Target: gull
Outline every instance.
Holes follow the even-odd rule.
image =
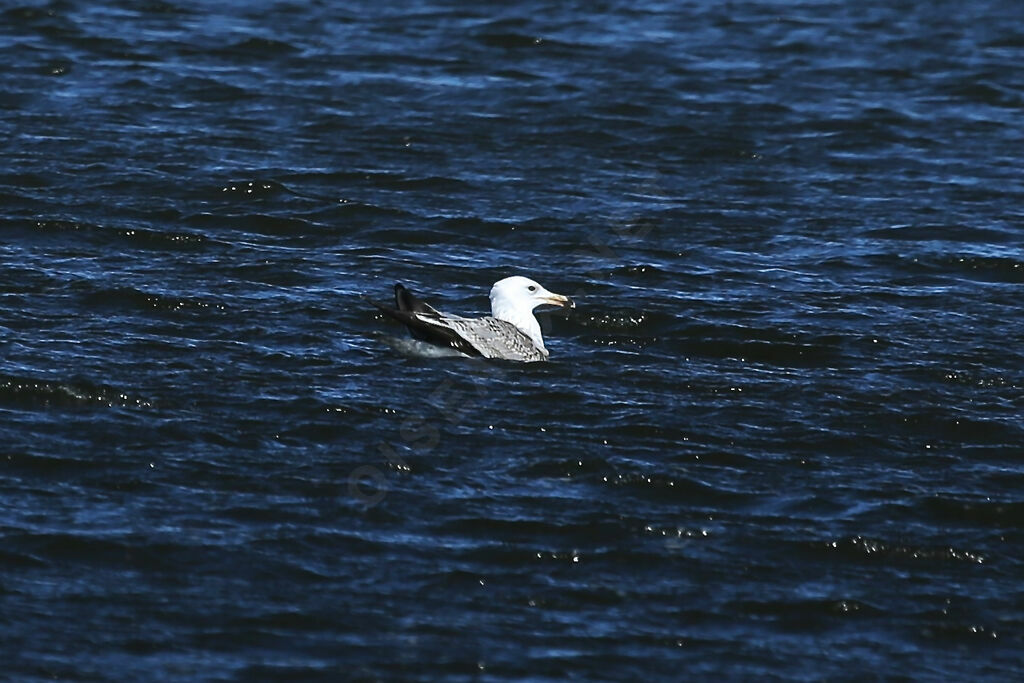
[[[401,284],[395,284],[395,308],[367,299],[372,304],[389,316],[406,325],[414,338],[435,346],[454,349],[464,355],[524,362],[548,361],[549,353],[545,346],[540,326],[532,311],[543,304],[573,309],[574,303],[568,297],[550,292],[534,280],[520,276],[512,276],[496,282],[490,291],[491,317],[471,318],[446,314],[419,300]]]

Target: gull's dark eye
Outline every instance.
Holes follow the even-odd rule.
[[[532,293],[537,291],[537,287],[534,285],[530,285],[529,287],[528,285],[528,290]]]

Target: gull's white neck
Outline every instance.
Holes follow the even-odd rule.
[[[548,353],[544,343],[539,323],[534,315],[529,303],[517,302],[511,301],[505,297],[494,296],[491,300],[491,308],[493,317],[513,324],[533,341],[534,346],[544,354]]]

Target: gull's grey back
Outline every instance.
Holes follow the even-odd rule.
[[[436,320],[451,329],[468,342],[485,357],[526,362],[543,361],[548,360],[548,354],[535,346],[531,339],[513,324],[490,316],[482,318],[466,318],[441,314]]]

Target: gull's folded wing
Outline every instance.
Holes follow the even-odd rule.
[[[440,321],[458,334],[460,338],[471,344],[478,354],[488,358],[511,360],[527,362],[548,360],[547,352],[537,348],[529,337],[513,324],[493,317],[475,318],[465,318],[441,315]]]

